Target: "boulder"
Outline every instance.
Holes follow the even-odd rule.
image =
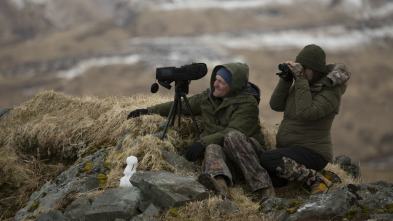
[[[175,168],[180,171],[192,173],[197,171],[196,164],[187,160],[183,157],[175,153],[169,152],[170,151],[161,150],[162,154],[167,162]]]
[[[143,200],[151,201],[156,205],[163,208],[169,208],[173,206],[175,207],[184,205],[188,202],[205,199],[209,197],[209,193],[208,193],[203,185],[199,183],[196,179],[182,176],[178,175],[165,171],[138,171],[132,176],[130,180],[133,186],[138,187],[142,192]]]
[[[139,214],[137,208],[140,198],[140,190],[135,187],[129,187],[125,188],[120,188],[108,190],[103,193],[94,200],[90,208],[84,214],[86,221],[104,221],[118,219],[123,219],[128,220],[135,216]]]
[[[393,184],[381,181],[369,184],[357,184],[359,185],[350,184],[340,187],[326,194],[324,194],[313,196],[306,200],[301,200],[277,198],[272,198],[267,200],[263,203],[261,212],[266,213],[274,212],[279,220],[291,221],[292,220],[304,220],[357,219],[368,219],[377,214],[387,214],[392,213],[393,203]]]
[[[90,200],[87,195],[82,195],[82,196],[73,201],[65,210],[64,214],[68,219],[76,221],[84,221],[85,219],[85,212],[91,209],[91,204]]]
[[[68,220],[59,210],[55,210],[47,213],[42,214],[38,217],[36,221],[68,221]]]

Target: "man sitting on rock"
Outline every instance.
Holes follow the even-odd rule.
[[[185,154],[186,159],[190,161],[195,161],[199,158],[204,157],[202,172],[197,180],[209,189],[228,197],[228,187],[236,183],[246,182],[248,186],[262,198],[272,197],[276,195],[267,171],[259,164],[258,156],[264,151],[265,147],[264,137],[262,133],[259,118],[259,111],[258,104],[260,100],[260,91],[257,86],[248,81],[249,75],[249,68],[247,64],[239,63],[231,63],[216,66],[213,70],[210,81],[210,89],[202,93],[193,96],[189,98],[191,109],[194,115],[201,115],[204,128],[199,140],[186,149]],[[131,112],[128,117],[137,117],[142,114],[159,114],[167,117],[173,102],[168,102],[150,107],[146,109],[139,109]],[[187,110],[186,106],[182,109]]]

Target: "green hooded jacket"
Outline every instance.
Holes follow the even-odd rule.
[[[330,73],[325,77],[314,83],[310,84],[303,78],[295,81],[293,85],[292,81],[286,81],[280,78],[279,82],[272,95],[270,101],[271,108],[276,111],[284,111],[284,116],[279,127],[276,137],[277,144],[277,148],[283,147],[300,146],[308,148],[323,156],[329,163],[333,157],[331,134],[331,128],[335,115],[339,113],[342,94],[345,92],[347,85],[346,83],[351,74],[342,66],[330,65]]]
[[[194,115],[201,115],[204,129],[200,136],[200,141],[205,147],[211,144],[218,144],[222,146],[224,141],[224,137],[226,133],[232,130],[237,130],[249,137],[255,138],[265,150],[266,148],[263,135],[261,129],[259,118],[259,110],[258,106],[260,99],[260,91],[258,87],[248,81],[249,75],[249,69],[247,64],[239,63],[227,63],[229,64],[218,65],[213,69],[210,82],[210,88],[204,92],[195,95],[188,98],[192,111]],[[223,66],[231,72],[232,80],[230,90],[225,98],[217,98],[213,96],[214,88],[214,83],[217,71]],[[154,113],[164,116],[168,116],[172,103],[170,102],[159,104],[148,108],[149,114]],[[182,101],[182,113],[187,114],[188,110]]]

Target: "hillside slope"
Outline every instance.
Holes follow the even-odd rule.
[[[166,118],[156,115],[148,115],[137,118],[125,120],[129,111],[148,105],[160,103],[170,99],[159,96],[109,97],[102,99],[87,97],[79,98],[51,91],[41,93],[25,103],[14,108],[0,119],[0,172],[6,176],[0,176],[1,204],[0,218],[11,218],[17,210],[22,208],[33,192],[41,188],[44,183],[51,181],[70,166],[76,164],[86,157],[102,149],[107,152],[105,163],[106,169],[105,180],[97,191],[98,195],[102,189],[109,189],[118,187],[128,156],[136,156],[139,162],[137,170],[150,171],[168,171],[188,177],[196,177],[201,166],[200,162],[196,163],[197,170],[192,173],[179,170],[170,165],[163,157],[160,151],[164,150],[181,155],[184,149],[190,145],[196,138],[195,130],[190,118],[182,116],[181,129],[175,126],[168,131],[167,136],[162,142],[159,135],[162,131],[162,125]],[[348,174],[336,166],[329,165],[328,168],[339,174],[343,182],[333,188],[350,183],[359,183],[360,180],[351,178]],[[308,197],[308,193],[296,188],[284,190],[277,195],[284,197]],[[274,131],[262,124],[263,132],[269,148],[274,148]],[[238,194],[249,203],[247,192],[243,192],[240,187]]]

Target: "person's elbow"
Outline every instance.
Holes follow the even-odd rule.
[[[271,102],[269,104],[271,109],[278,112],[282,112],[285,111],[285,105],[275,103]]]

